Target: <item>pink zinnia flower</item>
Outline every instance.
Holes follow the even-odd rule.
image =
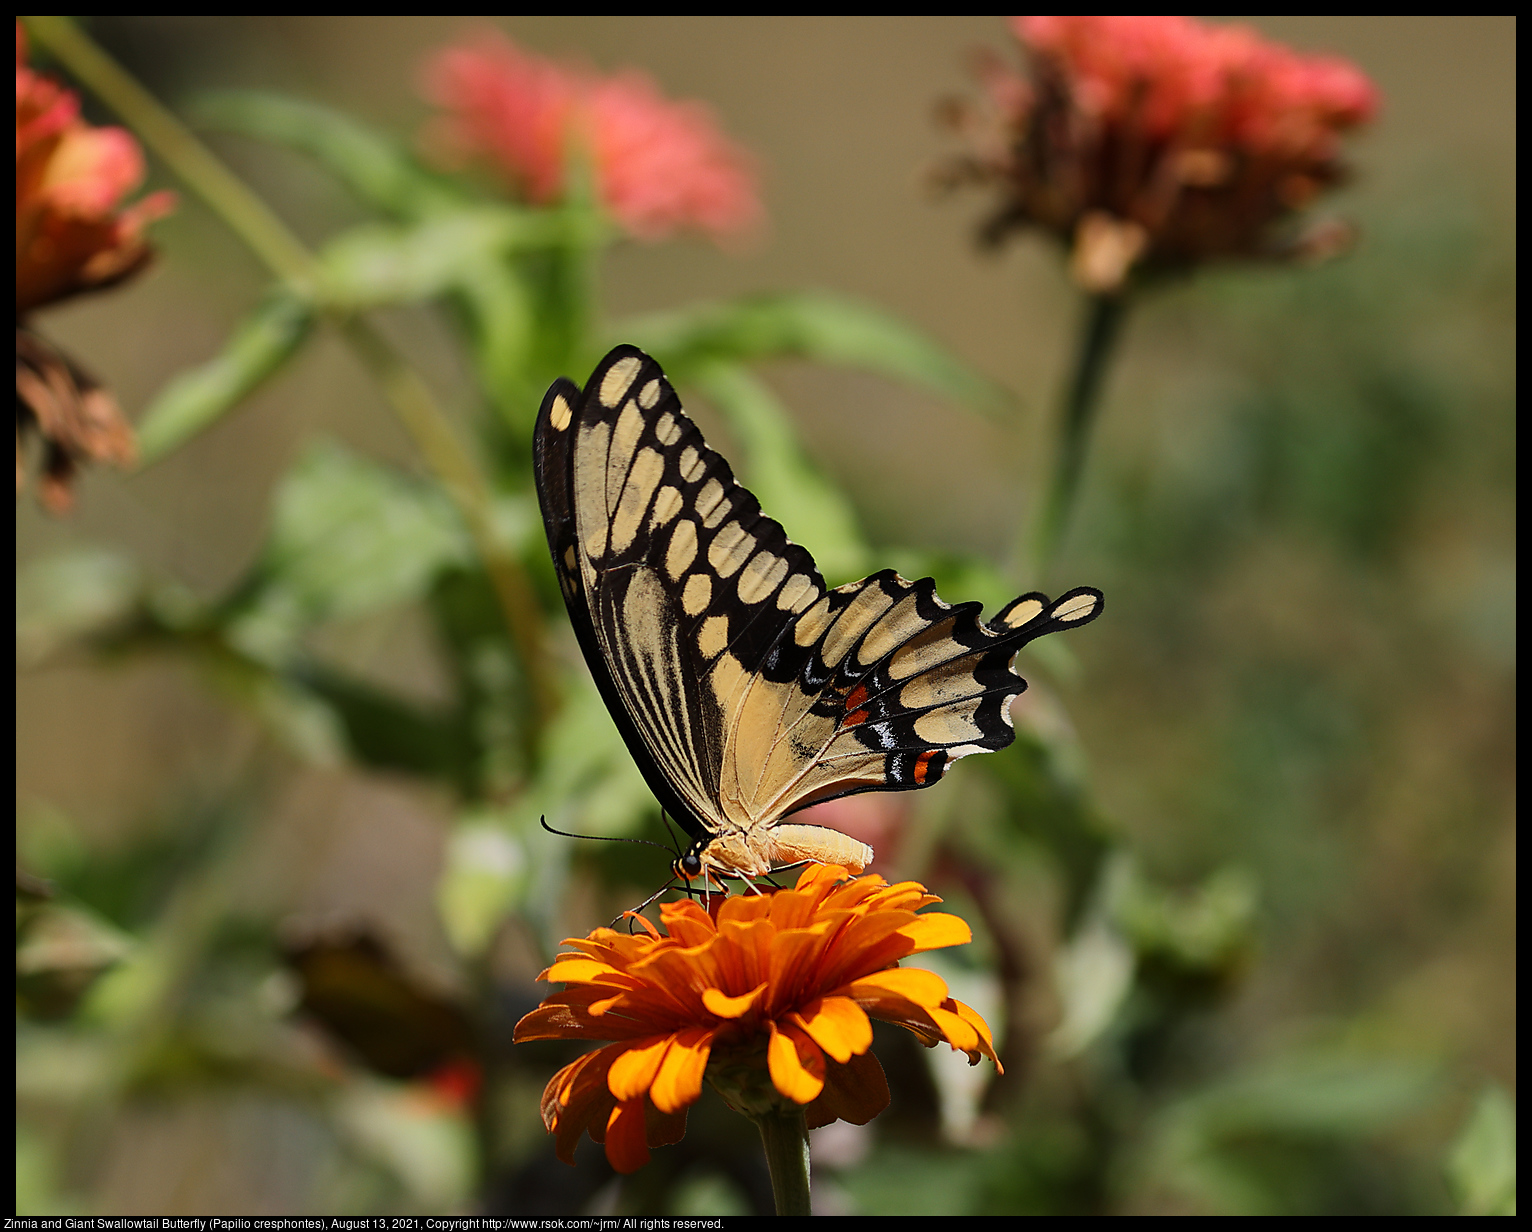
[[[709,110],[699,102],[667,102],[646,75],[632,70],[606,77],[529,54],[493,30],[466,44],[436,52],[425,68],[425,93],[447,112],[434,125],[431,136],[453,156],[487,159],[523,198],[539,205],[557,200],[565,190],[571,153],[582,145],[591,162],[599,198],[622,227],[635,237],[653,240],[690,226],[718,237],[749,229],[762,217],[750,157],[721,133]]]
[[[1029,224],[1052,231],[1070,245],[1076,279],[1095,292],[1115,292],[1136,266],[1183,267],[1221,256],[1319,256],[1334,251],[1347,233],[1332,222],[1284,237],[1279,225],[1346,174],[1339,157],[1339,135],[1370,120],[1378,105],[1376,89],[1359,69],[1337,57],[1303,56],[1242,26],[1212,26],[1179,16],[1062,16],[1014,17],[1012,29],[1031,54],[1031,79],[1020,79],[994,61],[983,67],[994,113],[989,125],[964,112],[979,148],[956,169],[957,176],[1001,185],[1003,205],[985,226],[985,238],[992,241]]]
[[[142,233],[146,223],[170,210],[171,195],[159,192],[123,211],[117,206],[144,178],[144,160],[136,142],[123,128],[90,126],[79,118],[79,99],[73,92],[26,66],[24,34],[17,24],[17,96],[17,315],[80,292],[110,285],[138,271],[152,256]]]
[[[24,437],[36,433],[44,443],[39,490],[44,505],[59,513],[72,502],[71,481],[82,461],[130,462],[134,455],[133,436],[112,395],[70,358],[21,325],[30,311],[80,293],[112,286],[141,270],[153,256],[143,233],[146,223],[170,210],[173,198],[167,193],[155,193],[126,209],[118,207],[144,178],[144,160],[136,141],[122,128],[91,126],[80,119],[78,95],[26,66],[24,34],[17,23],[16,138],[17,488],[24,487]]]

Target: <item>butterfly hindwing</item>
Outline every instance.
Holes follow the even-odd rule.
[[[979,603],[950,606],[940,599],[930,578],[910,582],[888,569],[826,594],[795,621],[790,638],[783,638],[751,687],[748,704],[725,751],[724,796],[742,801],[746,817],[775,819],[819,801],[858,791],[915,789],[936,783],[952,762],[971,753],[994,751],[1013,742],[1009,704],[1028,686],[1012,666],[1017,649],[1037,636],[1092,619],[1100,607],[1100,593],[1083,587],[1051,603],[1036,593],[1014,601],[987,625],[979,620]]]
[[[1014,739],[1008,707],[1027,686],[1012,665],[1017,649],[1037,636],[1090,621],[1101,611],[1101,592],[1083,587],[1052,601],[1039,594],[1022,595],[986,624],[977,603],[947,605],[929,578],[911,582],[888,570],[828,591],[809,553],[791,541],[704,441],[655,361],[625,345],[607,354],[582,391],[562,379],[549,388],[534,433],[537,485],[555,566],[578,639],[604,699],[657,800],[694,836],[755,833],[808,804],[853,792],[928,787],[960,756],[1003,748]]]

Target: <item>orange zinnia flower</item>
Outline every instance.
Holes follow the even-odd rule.
[[[690,899],[661,906],[668,937],[637,916],[645,931],[632,936],[606,928],[564,943],[578,952],[562,955],[539,978],[567,984],[516,1025],[515,1041],[573,1038],[615,1041],[559,1070],[545,1089],[541,1109],[560,1158],[570,1163],[582,1131],[603,1144],[616,1170],[631,1173],[649,1160],[649,1147],[680,1141],[688,1107],[700,1096],[704,1076],[734,1109],[752,1117],[802,1107],[809,1129],[840,1119],[863,1125],[886,1107],[890,1097],[882,1069],[870,1052],[873,1017],[908,1028],[930,1047],[943,1040],[977,1063],[982,1055],[996,1061],[990,1030],[976,1011],[949,996],[944,981],[931,971],[897,967],[903,956],[971,941],[968,924],[948,913],[916,914],[920,908],[941,901],[915,882],[893,884],[871,875],[852,880],[837,866],[810,866],[791,890],[714,899],[707,910]]]

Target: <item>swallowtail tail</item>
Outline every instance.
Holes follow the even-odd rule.
[[[821,861],[860,871],[873,859],[871,848],[835,830],[782,820],[808,805],[854,792],[930,787],[962,756],[1005,748],[1014,738],[1009,705],[1028,686],[1012,665],[1017,649],[1044,634],[1085,624],[1102,611],[1102,593],[1082,586],[1052,601],[1038,592],[1017,597],[986,623],[977,602],[950,605],[938,598],[932,578],[910,581],[887,569],[830,591],[805,548],[793,543],[706,443],[657,363],[633,346],[617,346],[602,360],[582,390],[566,378],[553,383],[542,402],[535,430],[535,480],[555,569],[581,649],[608,708],[652,792],[693,841],[675,867],[682,876],[757,878],[790,863]]]

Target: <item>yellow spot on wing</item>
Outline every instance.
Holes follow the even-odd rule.
[[[701,475],[705,467],[701,456],[693,446],[687,446],[682,452],[678,463],[678,467],[682,480],[688,483],[695,482]]]
[[[621,552],[627,549],[635,538],[655,489],[664,472],[664,457],[656,450],[644,447],[636,456],[613,518],[611,537],[612,552]]]
[[[728,512],[726,506],[721,514],[718,509],[723,498],[723,488],[720,482],[715,478],[709,480],[698,493],[695,504],[697,514],[704,520],[704,525],[710,528],[716,524],[715,513],[720,518]]]
[[[754,604],[767,597],[782,581],[787,575],[788,565],[786,560],[769,552],[763,551],[751,558],[741,574],[737,585],[740,601],[749,604]]]
[[[1043,611],[1043,604],[1034,598],[1020,603],[1005,617],[1005,624],[1011,628],[1018,628],[1032,620]]]
[[[639,404],[645,409],[652,409],[657,403],[661,395],[662,389],[660,381],[656,378],[646,383],[638,395]]]
[[[858,659],[861,664],[868,665],[876,662],[923,629],[928,623],[920,617],[917,608],[918,601],[916,593],[909,593],[870,630],[858,651]]]
[[[783,611],[797,611],[811,602],[815,593],[815,589],[812,579],[802,574],[794,574],[784,585],[777,595],[776,606]]]
[[[660,489],[656,497],[650,521],[651,530],[664,526],[678,514],[682,507],[683,501],[679,490],[672,486],[666,485]]]
[[[829,622],[831,614],[831,601],[829,595],[824,595],[798,619],[794,627],[794,641],[801,647],[807,647],[817,640]]]
[[[738,522],[730,522],[719,530],[708,549],[708,560],[720,577],[728,578],[741,568],[756,546],[756,538],[746,533]]]
[[[627,356],[612,365],[603,378],[599,392],[600,401],[607,408],[615,408],[619,403],[636,377],[641,367],[641,360],[635,356]]]
[[[837,664],[856,641],[881,614],[891,606],[893,600],[875,583],[866,586],[840,614],[826,638],[820,653],[821,659],[827,667]]]
[[[550,410],[550,422],[554,429],[561,432],[567,429],[572,419],[572,410],[566,398],[562,395],[556,395]]]
[[[888,671],[891,679],[900,680],[924,672],[937,665],[965,653],[967,649],[952,639],[951,633],[956,617],[949,617],[920,634],[895,651],[889,662]]]
[[[1057,606],[1052,613],[1055,619],[1072,622],[1084,619],[1094,612],[1098,603],[1097,595],[1086,593],[1077,596]]]
[[[662,446],[671,446],[680,438],[682,430],[678,421],[670,412],[665,412],[658,421],[655,430],[656,436]],[[648,408],[652,403],[644,404],[641,395],[640,402]]]
[[[707,574],[697,573],[688,578],[683,592],[682,601],[684,611],[690,616],[696,616],[706,608],[711,600],[712,588],[711,580]]]
[[[606,471],[606,495],[608,512],[615,512],[643,427],[642,416],[636,405],[630,401],[625,405],[613,431]]]
[[[696,556],[698,542],[695,523],[688,519],[678,522],[672,534],[666,557],[666,569],[672,581],[678,581]]]
[[[711,659],[722,651],[727,644],[727,618],[723,616],[713,616],[704,620],[698,635],[698,645],[704,657]]]
[[[975,738],[983,734],[973,718],[983,698],[976,697],[967,701],[932,711],[918,718],[914,724],[914,732],[919,739],[929,744],[947,744]]]
[[[581,429],[575,460],[575,490],[578,531],[588,557],[596,562],[605,554],[608,530],[608,510],[604,489],[610,427],[606,422],[598,422]]]
[[[898,697],[901,706],[914,710],[921,710],[981,694],[984,690],[972,674],[972,668],[979,656],[975,655],[955,663],[947,664],[940,670],[918,676],[900,689]]]

